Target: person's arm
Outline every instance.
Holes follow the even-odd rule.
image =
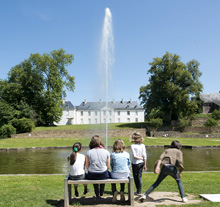
[[[160,170],[161,160],[158,160],[157,165],[155,169],[155,173],[160,174]]]
[[[141,157],[137,156],[135,150],[134,151],[133,147],[131,147],[132,153],[134,158],[137,159],[143,160],[143,157]]]
[[[146,159],[144,159],[144,164],[143,171],[147,170],[146,169]]]
[[[145,145],[143,145],[143,158],[144,164],[143,171],[147,170],[146,169],[146,167],[147,155]]]
[[[107,168],[110,169],[110,157],[108,157],[107,162]]]
[[[181,174],[184,168],[183,163],[183,156],[181,150],[177,157],[179,159],[177,159],[179,170],[179,176],[181,179],[182,175],[183,174]]]
[[[85,156],[85,162],[86,168],[88,171],[89,165],[90,165],[89,160],[87,156]]]

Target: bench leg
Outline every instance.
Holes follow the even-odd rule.
[[[69,183],[68,188],[69,201],[70,203],[72,196],[72,188],[71,190],[72,184],[70,184]]]
[[[128,190],[128,197],[130,205],[134,205],[134,181],[133,177],[129,177]]]
[[[69,198],[69,194],[68,183],[68,179],[64,179],[64,207],[69,207],[69,200],[70,202]]]

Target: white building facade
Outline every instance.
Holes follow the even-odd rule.
[[[73,106],[71,102],[67,101],[64,102],[63,110],[63,114],[60,122],[54,124],[60,125],[83,124],[92,124],[113,123],[119,123],[140,122],[144,122],[144,110],[142,106],[136,101],[113,101],[106,103],[101,101],[97,102],[88,102],[85,100],[78,106]]]

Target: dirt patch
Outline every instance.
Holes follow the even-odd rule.
[[[155,207],[159,205],[184,205],[181,198],[177,192],[154,192],[150,194],[150,196],[142,203],[138,202],[139,196],[135,196],[135,200],[134,205],[136,207],[146,207],[144,206],[151,207]],[[118,199],[117,203],[113,204],[112,201],[112,197],[109,196],[96,199],[95,197],[89,197],[73,198],[71,201],[71,206],[81,206],[90,207],[95,206],[106,207],[125,206],[129,206],[129,205],[128,201],[124,202],[120,202],[120,197],[118,194]],[[187,198],[190,200],[186,203],[189,204],[200,203],[201,201],[202,200],[195,199],[195,195],[187,195]]]

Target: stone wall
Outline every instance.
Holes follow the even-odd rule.
[[[102,137],[105,137],[106,135],[106,131],[104,130],[52,130],[48,131],[36,131],[29,133],[25,133],[12,135],[12,138],[63,138],[68,138],[87,137],[91,137],[97,134]],[[109,129],[108,132],[108,136],[111,137],[130,137],[130,136],[134,131],[138,131],[139,132],[144,136],[146,136],[146,129]]]

